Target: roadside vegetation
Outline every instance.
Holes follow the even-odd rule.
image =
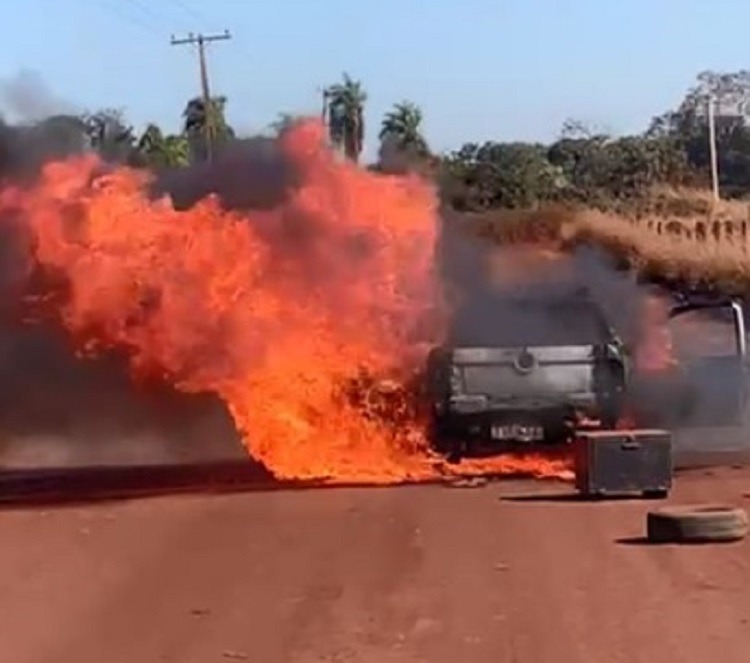
[[[574,120],[567,120],[553,144],[493,141],[471,142],[447,154],[433,154],[423,133],[423,110],[411,100],[401,100],[373,127],[366,113],[367,93],[363,83],[347,74],[324,91],[322,112],[332,146],[353,162],[360,162],[366,135],[376,133],[380,146],[376,161],[367,167],[383,172],[416,171],[438,182],[443,207],[456,222],[498,243],[545,240],[564,242],[594,241],[617,252],[626,262],[653,276],[711,283],[738,290],[750,290],[750,262],[748,258],[748,225],[750,188],[750,72],[702,72],[679,105],[654,118],[641,134],[616,137]],[[83,145],[100,153],[105,159],[153,169],[180,168],[208,159],[206,136],[210,128],[213,155],[238,138],[224,116],[228,100],[218,96],[207,105],[199,98],[189,100],[183,111],[181,131],[171,135],[152,123],[138,133],[119,109],[105,109],[79,117],[55,116],[28,130],[52,133],[60,146]],[[714,106],[720,201],[715,201],[710,192],[709,99]],[[267,130],[270,135],[283,132],[297,117],[284,112]]]

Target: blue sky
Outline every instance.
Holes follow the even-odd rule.
[[[363,81],[368,91],[369,153],[375,144],[376,125],[389,105],[407,97],[424,107],[426,135],[434,149],[451,149],[468,140],[553,139],[566,117],[582,119],[616,133],[643,129],[651,116],[676,104],[699,70],[750,68],[750,2],[743,0],[359,0],[25,0],[4,13],[4,42],[0,54],[0,81],[10,81],[24,70],[39,73],[51,97],[79,108],[124,107],[135,125],[151,120],[175,129],[185,100],[199,89],[195,50],[168,44],[171,33],[231,31],[234,39],[212,45],[209,54],[214,92],[228,95],[230,121],[242,132],[260,131],[281,112],[318,113],[320,86],[337,80],[344,69]]]

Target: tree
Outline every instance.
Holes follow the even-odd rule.
[[[554,200],[564,184],[561,171],[547,159],[547,147],[537,144],[487,142],[481,145],[467,144],[449,156],[444,162],[450,184],[453,189],[450,202],[459,209],[478,210],[498,207],[515,208],[533,207],[546,200]]]
[[[721,189],[727,194],[732,195],[750,191],[750,152],[747,147],[750,142],[750,71],[742,70],[731,73],[704,71],[698,75],[696,84],[690,88],[677,108],[654,118],[647,132],[648,137],[672,139],[683,151],[697,183],[708,184],[710,170],[708,115],[708,105],[713,102],[715,117],[716,141]]]
[[[205,161],[208,157],[207,124],[211,132],[211,149],[216,152],[234,138],[234,130],[226,123],[225,112],[227,98],[223,96],[211,98],[207,108],[202,97],[193,98],[188,101],[183,112],[183,131],[190,147],[191,161]]]
[[[140,137],[137,144],[137,150],[145,165],[156,168],[183,167],[188,165],[190,161],[190,149],[186,137],[182,135],[164,135],[159,127],[154,124],[149,124]]]
[[[563,179],[563,187],[566,197],[581,200],[589,198],[593,190],[599,188],[601,183],[606,177],[609,161],[606,147],[609,137],[602,134],[595,134],[588,130],[583,130],[577,127],[573,131],[571,125],[567,124],[563,127],[560,139],[549,147],[547,151],[547,159],[554,165],[559,168]]]
[[[568,118],[563,123],[560,133],[560,139],[590,139],[597,135],[601,135],[605,132],[598,131],[589,123],[582,120],[572,118]]]
[[[81,117],[91,148],[95,150],[107,161],[128,161],[133,153],[135,145],[135,137],[133,128],[125,121],[123,110],[110,108],[91,113],[86,113]]]
[[[687,171],[687,162],[684,153],[675,142],[667,138],[658,139],[640,136],[627,136],[609,141],[604,145],[606,170],[598,183],[600,191],[606,192],[609,197],[620,199],[641,197],[650,193],[656,184],[683,184]]]
[[[326,89],[329,134],[332,144],[343,151],[347,158],[355,162],[359,160],[363,147],[365,131],[364,106],[367,96],[360,82],[351,78],[348,74],[344,73],[342,82],[332,85]]]
[[[414,103],[407,101],[403,101],[394,105],[393,109],[384,115],[379,136],[381,141],[390,141],[391,145],[405,153],[416,155],[424,155],[428,153],[427,143],[421,132],[421,127],[423,116],[421,109]]]

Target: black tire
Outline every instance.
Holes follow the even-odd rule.
[[[456,464],[460,462],[464,454],[464,446],[456,437],[448,423],[438,418],[434,418],[431,423],[430,432],[430,443],[433,449],[445,457],[447,462],[452,464]]]
[[[724,505],[694,505],[692,506],[676,506],[666,507],[652,511],[647,514],[647,540],[657,543],[706,542],[730,542],[742,539],[748,534],[748,515],[743,509]]]
[[[450,464],[456,464],[460,463],[463,457],[463,450],[460,444],[454,443],[446,453],[446,461]]]

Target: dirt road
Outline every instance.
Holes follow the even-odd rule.
[[[506,482],[471,490],[431,486],[398,489],[282,491],[211,497],[170,497],[106,505],[0,511],[0,648],[2,660],[19,663],[206,663],[245,660],[253,663],[372,662],[581,662],[744,662],[750,626],[750,543],[712,547],[648,547],[627,539],[641,535],[645,503],[632,501],[584,505],[558,497],[567,488],[556,483]],[[701,471],[681,478],[672,500],[725,500],[742,504],[750,472],[727,469],[710,476]]]

